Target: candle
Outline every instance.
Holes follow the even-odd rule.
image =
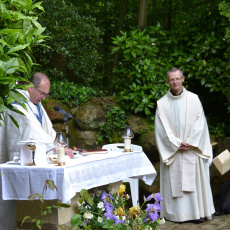
[[[128,134],[126,138],[124,138],[124,151],[126,152],[130,152],[131,150],[131,138],[129,138]]]
[[[60,144],[59,147],[57,149],[57,158],[58,166],[61,166],[65,164],[65,155],[64,146],[63,148]]]

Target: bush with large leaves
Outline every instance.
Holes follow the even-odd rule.
[[[31,0],[19,0],[15,1],[11,0],[5,0],[0,2],[0,44],[1,42],[0,51],[0,127],[5,119],[4,114],[5,111],[10,110],[20,113],[20,112],[13,109],[11,103],[15,101],[21,104],[22,96],[15,89],[25,89],[25,86],[20,86],[16,84],[17,81],[24,80],[31,74],[31,70],[34,63],[32,58],[32,48],[42,43],[46,37],[42,35],[45,29],[37,22],[37,15],[34,11],[35,9],[44,10],[40,2],[33,4]],[[12,121],[18,126],[17,123],[13,117],[11,117]]]
[[[67,79],[76,83],[80,83],[86,85],[93,81],[94,85],[101,81],[102,73],[96,69],[101,66],[101,58],[98,51],[98,46],[102,44],[102,40],[100,37],[102,34],[101,30],[97,27],[95,19],[89,16],[80,16],[75,6],[67,1],[59,0],[54,1],[52,0],[46,0],[43,4],[46,12],[41,16],[41,24],[47,28],[45,32],[52,39],[47,43],[52,49],[37,49],[35,55],[38,63],[42,65],[42,71],[48,72],[49,76],[53,76],[59,80]]]
[[[163,31],[160,25],[153,27],[146,28],[145,30],[134,30],[130,33],[122,32],[122,35],[112,39],[116,46],[112,51],[120,53],[120,61],[115,71],[115,77],[116,81],[114,85],[117,94],[125,109],[131,112],[141,113],[154,118],[154,109],[156,106],[156,100],[160,98],[166,91],[168,87],[165,83],[166,79],[166,73],[171,67],[176,66],[182,69],[186,78],[185,87],[199,95],[210,119],[210,125],[216,126],[218,122],[224,121],[227,128],[228,122],[226,104],[230,105],[230,101],[226,92],[229,91],[229,68],[228,60],[225,53],[228,49],[228,45],[223,39],[224,35],[224,31],[223,27],[217,27],[215,21],[210,25],[205,28],[207,29],[191,26],[189,38],[186,30],[177,34],[172,34],[171,32]],[[215,105],[222,105],[217,111]],[[221,111],[222,117],[218,116]],[[213,132],[216,132],[214,127]]]

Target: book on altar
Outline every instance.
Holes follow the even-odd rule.
[[[229,171],[230,169],[230,152],[227,150],[225,150],[216,157],[213,160],[213,162],[216,167],[221,174],[222,175]]]
[[[86,155],[99,154],[107,154],[108,152],[108,150],[104,149],[100,149],[96,150],[81,150],[78,152],[82,155]]]

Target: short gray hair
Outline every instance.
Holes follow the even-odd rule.
[[[180,71],[181,75],[181,77],[183,77],[183,73],[182,70],[176,67],[172,67],[167,73],[167,80],[169,77],[169,73],[172,72]]]
[[[35,88],[39,87],[40,84],[43,79],[49,80],[48,81],[50,85],[50,81],[46,74],[38,72],[34,74],[33,75],[29,80],[30,82],[34,84]]]

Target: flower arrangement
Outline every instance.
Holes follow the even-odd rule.
[[[75,214],[71,219],[71,225],[77,229],[108,229],[139,230],[137,229],[154,230],[159,229],[158,226],[165,223],[165,219],[160,219],[158,214],[161,209],[161,205],[158,203],[163,200],[160,193],[154,193],[150,195],[146,198],[144,196],[144,202],[141,207],[138,201],[137,207],[126,208],[127,202],[130,197],[126,192],[126,187],[123,183],[119,188],[117,192],[113,194],[108,193],[97,190],[94,191],[94,194],[90,195],[87,190],[83,189],[80,193],[81,197],[78,203],[80,210],[80,214]],[[155,202],[147,204],[146,208],[142,210],[144,205],[149,202],[154,200]]]

